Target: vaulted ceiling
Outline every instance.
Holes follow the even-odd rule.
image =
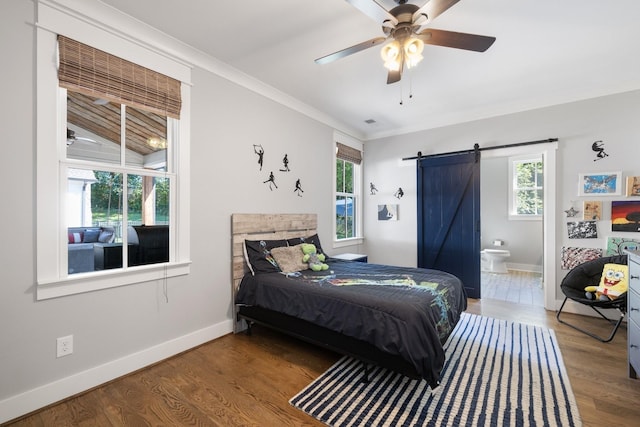
[[[428,27],[497,37],[495,44],[484,53],[427,45],[423,52],[424,60],[398,83],[387,85],[379,45],[325,65],[315,64],[314,59],[383,34],[381,25],[344,0],[271,0],[267,1],[153,0],[102,0],[102,1],[227,64],[244,74],[260,80],[277,92],[291,96],[317,111],[331,116],[364,140],[483,118],[640,88],[640,26],[636,23],[640,12],[640,2],[633,0],[598,1],[592,0],[541,1],[537,0],[461,0],[435,19]],[[396,5],[393,0],[377,0],[387,10]],[[412,1],[421,7],[426,1]]]
[[[98,137],[111,143],[119,145],[121,140],[121,109],[120,104],[105,102],[99,99],[78,93],[69,91],[67,97],[67,120],[76,137],[87,138]],[[167,131],[167,121],[166,117],[142,110],[129,107],[126,114],[126,121],[125,144],[128,149],[142,155],[146,155],[166,147],[160,146],[163,139],[166,145]]]

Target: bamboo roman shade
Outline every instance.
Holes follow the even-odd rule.
[[[361,164],[362,160],[362,153],[361,151],[346,145],[340,143],[336,143],[337,145],[337,152],[336,157],[339,159],[351,162],[355,164]]]
[[[162,74],[66,37],[59,34],[58,38],[60,63],[58,73],[60,86],[64,88],[91,96],[101,98],[153,112],[161,115],[179,119],[181,107],[181,82]]]

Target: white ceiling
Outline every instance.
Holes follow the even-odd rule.
[[[640,0],[462,0],[434,20],[429,27],[497,37],[495,44],[483,53],[426,45],[423,54],[425,59],[398,83],[389,86],[377,46],[325,65],[315,64],[314,59],[383,34],[378,24],[344,0],[186,0],[101,0],[108,4],[198,49],[334,118],[365,139],[369,139],[541,107],[640,88]],[[378,0],[388,10],[396,4],[392,0]],[[375,124],[365,124],[366,119],[376,120]],[[422,6],[423,1],[410,1]]]

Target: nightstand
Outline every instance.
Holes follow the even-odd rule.
[[[366,254],[344,253],[345,254],[341,254],[330,256],[333,258],[352,261],[367,263],[368,261],[368,257]]]

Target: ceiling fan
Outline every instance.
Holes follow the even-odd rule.
[[[390,10],[384,9],[376,0],[348,0],[346,1],[377,22],[381,24],[385,37],[377,37],[322,57],[314,61],[319,64],[325,64],[366,49],[387,42],[382,49],[381,54],[388,72],[387,84],[398,82],[401,78],[404,67],[411,68],[419,63],[422,58],[422,50],[425,43],[435,45],[479,52],[484,52],[497,40],[493,37],[427,28],[422,28],[460,0],[430,0],[422,7],[409,3],[405,0],[394,0],[398,5]]]
[[[67,134],[66,145],[69,146],[75,143],[76,142],[86,142],[88,143],[100,145],[100,143],[90,138],[83,137],[79,137],[75,135],[75,131],[68,128],[67,129]]]

